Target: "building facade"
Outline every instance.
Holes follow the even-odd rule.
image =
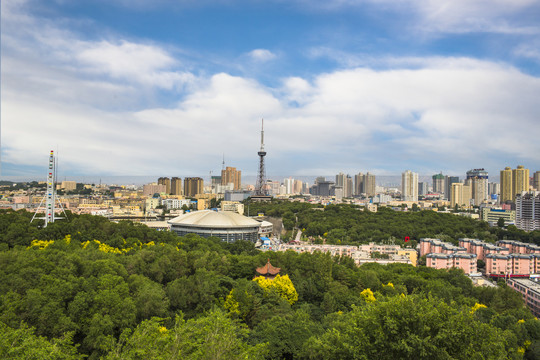
[[[182,181],[180,177],[172,177],[171,182],[171,194],[174,195],[182,195]]]
[[[433,192],[438,194],[445,195],[445,190],[446,186],[445,185],[445,177],[441,172],[440,174],[436,174],[432,176],[433,186]]]
[[[496,209],[492,208],[486,208],[488,207],[482,209],[482,220],[483,220],[491,224],[496,224],[501,217],[504,220],[505,224],[510,224],[515,223],[516,218],[516,214],[515,210]]]
[[[233,184],[233,190],[240,190],[241,188],[241,171],[236,169],[235,167],[227,167],[221,171],[221,185],[224,185]]]
[[[158,185],[164,185],[165,187],[165,193],[167,194],[171,194],[171,182],[170,178],[166,177],[160,177],[158,180]]]
[[[448,200],[450,200],[451,194],[451,188],[452,184],[457,183],[461,182],[460,181],[459,177],[455,176],[445,176],[445,198]]]
[[[516,226],[520,229],[527,231],[540,230],[540,192],[536,191],[529,192],[524,192],[520,194],[516,195]]]
[[[504,203],[508,201],[514,201],[512,191],[513,186],[512,185],[512,171],[510,167],[505,167],[505,169],[500,171],[500,203]]]
[[[203,192],[204,183],[203,185],[203,179],[199,177],[186,177],[184,180],[184,196],[189,197],[195,197],[195,195],[204,193]]]
[[[195,234],[204,237],[217,237],[226,242],[233,242],[239,240],[245,240],[255,243],[258,239],[261,223],[252,219],[239,214],[235,212],[220,212],[209,210],[201,210],[182,215],[169,221],[172,231],[180,236],[184,236],[188,234]]]
[[[413,172],[409,170],[402,173],[402,201],[418,201],[418,174]]]
[[[474,169],[467,171],[467,176],[466,185],[471,186],[472,198],[472,205],[478,206],[488,200],[489,196],[488,191],[488,172],[481,168],[479,169]]]
[[[517,194],[522,194],[520,193],[529,191],[529,169],[525,169],[523,165],[518,165],[516,169],[512,170],[512,195],[514,203],[515,202]]]
[[[471,186],[463,184],[464,183],[453,183],[451,189],[450,197],[450,201],[451,207],[455,207],[456,205],[459,207],[469,207],[471,199],[472,193]]]

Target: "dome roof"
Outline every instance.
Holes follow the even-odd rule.
[[[168,223],[174,226],[200,227],[215,228],[236,228],[255,227],[259,227],[261,223],[248,217],[239,214],[235,212],[223,211],[201,210],[203,211],[197,211],[184,214],[170,220]]]

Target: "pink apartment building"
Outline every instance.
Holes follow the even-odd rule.
[[[456,246],[449,243],[443,242],[439,239],[425,238],[421,238],[419,242],[420,248],[420,256],[421,256],[433,253],[453,254],[456,253],[467,253],[466,248],[460,246]]]
[[[514,254],[504,255],[490,254],[486,256],[486,274],[492,276],[527,276],[531,274],[539,273],[540,269],[540,254]]]
[[[510,253],[533,254],[540,254],[540,246],[534,244],[530,244],[517,241],[513,240],[501,240],[497,241],[497,245],[505,247],[509,249]]]
[[[465,274],[477,273],[477,257],[475,254],[465,253],[443,254],[431,253],[426,255],[426,265],[431,268],[442,269],[459,268],[463,270]]]
[[[507,285],[520,293],[525,301],[527,306],[535,316],[540,317],[540,286],[537,282],[527,279],[507,279]]]

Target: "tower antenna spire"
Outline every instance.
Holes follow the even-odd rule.
[[[264,119],[262,119],[261,130],[261,151],[264,151]]]

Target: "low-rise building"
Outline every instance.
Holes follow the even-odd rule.
[[[440,253],[431,253],[426,255],[426,266],[437,269],[442,269],[459,268],[463,270],[465,274],[477,273],[477,258],[476,254],[464,253],[454,253],[450,254]]]
[[[540,285],[536,282],[529,279],[523,279],[511,278],[507,280],[507,285],[513,289],[521,294],[524,300],[526,305],[531,311],[535,316],[540,317]]]
[[[482,220],[483,220],[491,224],[497,224],[498,220],[501,218],[504,220],[506,224],[514,223],[516,219],[516,214],[515,210],[498,209],[486,207],[482,209]]]

